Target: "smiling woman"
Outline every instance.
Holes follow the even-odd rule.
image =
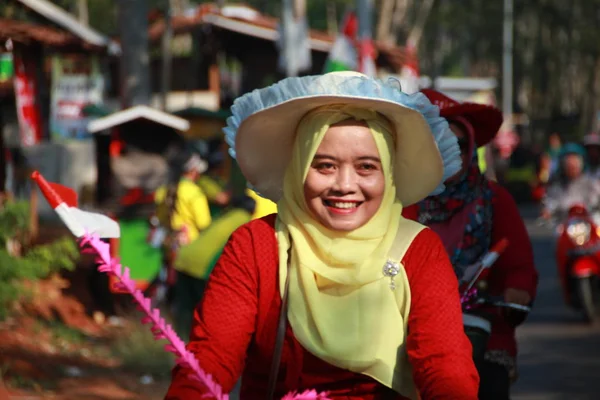
[[[385,191],[385,180],[377,146],[368,126],[355,120],[347,120],[329,127],[319,147],[306,177],[304,188],[305,200],[311,213],[327,228],[342,231],[351,231],[367,223],[379,208]]]
[[[247,94],[235,102],[225,135],[244,175],[259,193],[277,203],[278,213],[242,226],[233,234],[211,276],[204,297],[195,314],[195,324],[188,348],[198,357],[200,365],[228,391],[242,375],[241,398],[271,399],[290,391],[309,389],[328,392],[329,399],[477,399],[478,378],[471,357],[472,350],[463,330],[457,282],[444,249],[437,236],[419,224],[402,218],[402,208],[444,188],[442,182],[460,169],[460,153],[455,136],[424,95],[407,96],[392,85],[355,73],[333,73],[320,76],[287,79],[270,87]],[[167,400],[199,398],[206,390],[189,378],[185,367],[176,367]]]

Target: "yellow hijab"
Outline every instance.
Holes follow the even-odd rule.
[[[279,251],[280,292],[282,296],[288,271],[288,250],[291,246],[289,269],[288,319],[297,339],[309,352],[335,366],[367,375],[407,397],[415,398],[416,394],[405,348],[406,329],[410,305],[410,290],[404,268],[395,278],[396,290],[390,290],[390,278],[384,276],[382,270],[402,219],[402,204],[397,200],[393,172],[395,147],[393,130],[389,123],[374,111],[354,108],[349,106],[327,106],[313,111],[303,118],[298,127],[292,157],[286,170],[282,198],[278,203],[278,215],[276,229]],[[350,233],[329,230],[312,217],[305,200],[303,186],[313,158],[330,125],[352,118],[366,122],[377,145],[386,185],[381,206],[368,223]]]

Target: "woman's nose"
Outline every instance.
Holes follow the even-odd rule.
[[[334,189],[343,193],[353,192],[356,187],[356,174],[353,168],[340,168],[336,177]]]

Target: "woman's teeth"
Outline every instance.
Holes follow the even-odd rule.
[[[360,203],[354,202],[334,202],[326,201],[326,205],[336,208],[345,209],[349,209],[357,207]]]

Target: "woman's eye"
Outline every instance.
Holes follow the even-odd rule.
[[[367,171],[374,170],[377,168],[376,165],[369,163],[364,163],[359,165],[359,169]]]
[[[331,163],[320,163],[315,166],[315,167],[317,170],[322,171],[330,170],[336,167]]]

